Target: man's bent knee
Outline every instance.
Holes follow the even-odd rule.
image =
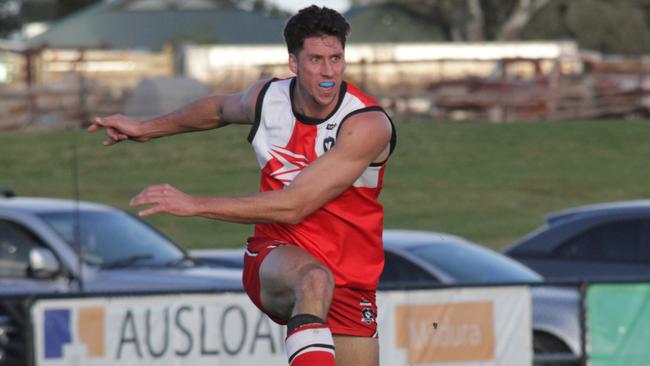
[[[334,289],[334,279],[330,270],[319,264],[307,264],[300,271],[298,280],[295,287],[295,296],[296,302],[292,314],[308,313],[320,316],[325,317],[331,303]]]
[[[334,279],[330,270],[310,255],[297,247],[289,245],[278,247],[268,254],[260,268],[260,300],[266,311],[279,318],[287,320],[294,315],[304,313],[313,314],[320,317],[325,318],[332,299],[334,284]]]
[[[310,264],[303,267],[300,272],[298,282],[296,285],[296,291],[297,295],[303,294],[316,296],[320,298],[324,296],[329,296],[330,298],[334,288],[334,279],[330,270],[323,266],[318,264]]]

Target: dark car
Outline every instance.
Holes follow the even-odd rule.
[[[533,320],[533,342],[536,364],[551,365],[541,362],[546,354],[553,354],[555,359],[577,360],[581,353],[579,315],[579,293],[575,288],[541,286],[543,277],[525,266],[481,245],[469,241],[461,237],[442,233],[406,230],[385,230],[384,235],[385,267],[380,280],[379,289],[419,286],[433,283],[442,285],[471,284],[495,285],[502,284],[533,284],[531,288]]]
[[[547,216],[545,225],[527,235],[523,239],[503,251],[506,255],[523,263],[545,277],[548,281],[617,280],[650,280],[650,200],[630,201],[605,203],[585,206],[564,210]]]
[[[544,278],[523,265],[496,252],[457,236],[427,231],[397,230],[385,230],[384,237],[385,267],[379,283],[379,290],[418,288],[435,286],[466,285],[532,284],[531,292],[533,307],[533,339],[536,364],[550,365],[553,363],[543,363],[544,356],[552,354],[554,359],[576,360],[580,357],[579,294],[575,288],[541,286]],[[243,265],[243,249],[206,249],[204,250],[192,250],[191,254],[199,261],[240,269]],[[558,365],[574,365],[578,363],[558,363]]]
[[[169,239],[142,221],[118,209],[94,203],[65,200],[36,198],[0,197],[0,365],[16,365],[23,364],[26,325],[19,301],[14,299],[35,294],[68,293],[116,293],[173,292],[241,290],[241,271],[226,268],[201,265],[189,258],[186,252]]]

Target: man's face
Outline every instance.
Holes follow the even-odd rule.
[[[296,54],[289,54],[289,66],[292,72],[296,73],[302,99],[306,103],[315,103],[314,107],[318,106],[325,107],[329,106],[337,101],[340,88],[346,66],[343,47],[340,41],[334,36],[325,36],[321,37],[312,37],[304,39],[303,48]]]

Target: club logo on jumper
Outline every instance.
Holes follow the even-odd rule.
[[[361,313],[362,315],[361,321],[367,324],[372,324],[375,320],[374,313],[372,309],[372,304],[363,298],[360,303],[362,307]]]
[[[291,151],[275,145],[268,153],[275,159],[269,162],[272,166],[272,171],[269,175],[286,185],[290,184],[293,180],[309,163],[309,161],[306,156],[294,153]]]
[[[326,127],[327,130],[333,130],[337,125],[337,123],[328,123]]]
[[[48,309],[44,311],[44,321],[43,326],[45,359],[58,359],[64,357],[64,350],[66,345],[85,346],[87,355],[91,357],[103,357],[105,354],[105,320],[106,316],[104,307],[82,307],[77,309],[63,308]]]
[[[323,144],[323,148],[325,152],[329,151],[335,144],[335,139],[332,137],[328,137],[324,140]]]

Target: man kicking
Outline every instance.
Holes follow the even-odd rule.
[[[167,115],[140,122],[118,115],[97,119],[88,129],[91,133],[104,128],[108,137],[104,144],[111,145],[126,140],[144,141],[173,134],[217,128],[232,124],[252,124],[248,138],[257,156],[262,175],[260,192],[238,197],[201,197],[189,195],[169,185],[151,185],[131,200],[133,206],[152,205],[138,214],[146,216],[162,212],[179,216],[199,216],[228,222],[256,224],[253,236],[248,239],[243,278],[245,290],[255,305],[275,321],[287,325],[286,347],[290,365],[377,366],[379,357],[377,333],[375,291],[384,263],[382,243],[383,209],[377,200],[381,189],[386,162],[395,145],[396,137],[393,124],[376,101],[342,79],[346,66],[344,50],[350,24],[338,12],[324,7],[311,6],[301,10],[288,21],[283,31],[289,54],[289,66],[295,77],[284,79],[260,80],[242,93],[207,97]]]

